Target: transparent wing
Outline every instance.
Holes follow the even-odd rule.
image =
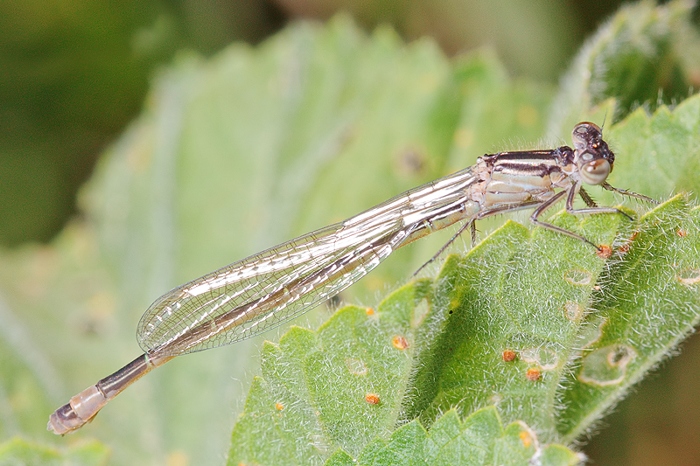
[[[340,292],[358,280],[419,231],[427,228],[426,221],[457,208],[474,178],[468,169],[411,190],[346,221],[317,230],[222,268],[172,290],[155,301],[144,314],[138,325],[137,338],[142,349],[164,355],[175,355],[202,350],[235,342],[254,336],[281,324]]]

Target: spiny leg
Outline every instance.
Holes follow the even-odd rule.
[[[615,192],[622,195],[639,199],[657,205],[661,202],[654,199],[644,195],[640,194],[627,190],[614,187],[606,182],[601,183],[601,187],[609,191]]]
[[[487,210],[482,211],[474,217],[468,220],[436,253],[413,274],[413,278],[428,265],[439,257],[467,228],[471,229],[472,248],[476,243],[476,221],[495,214],[502,213],[514,210],[518,210],[526,208],[532,205],[537,205],[538,201],[527,201],[520,205],[515,209],[511,206],[507,205]]]
[[[472,240],[472,245],[473,247],[476,235],[475,224],[475,218],[472,218],[467,222],[459,228],[459,229],[438,251],[427,261],[422,265],[413,273],[412,277],[416,277],[425,267],[434,261],[456,240],[467,228],[471,228]]]
[[[548,208],[560,201],[567,194],[566,207],[567,212],[574,215],[589,214],[603,214],[618,213],[633,221],[631,216],[617,208],[611,207],[600,207],[579,184],[560,192],[537,207],[530,218],[534,224],[579,240],[592,246],[598,251],[603,251],[600,247],[583,236],[538,219]],[[472,247],[476,245],[476,221],[491,215],[511,210],[509,205],[491,210],[484,211],[463,225],[433,256],[414,272],[413,277],[417,276],[425,267],[437,259],[466,229],[470,228],[471,233]],[[657,204],[658,202],[646,196],[629,191],[616,188],[605,182],[601,184],[604,189]],[[574,209],[573,205],[576,194],[579,194],[588,207],[581,209]],[[529,204],[536,204],[535,201]],[[528,206],[524,205],[520,208]]]
[[[568,191],[561,191],[537,207],[530,217],[531,222],[534,224],[542,227],[574,238],[591,245],[597,250],[601,251],[600,247],[584,237],[568,230],[540,220],[539,219],[543,212],[562,199],[564,195],[569,194],[569,198],[575,197],[576,193],[576,186],[572,186]]]
[[[567,212],[574,215],[587,214],[609,214],[614,213],[621,214],[633,221],[631,216],[617,208],[592,206],[586,201],[586,197],[595,204],[587,193],[583,196],[584,200],[589,206],[588,208],[578,209],[574,209],[573,205],[576,194],[581,191],[580,185],[576,184],[566,190],[558,193],[538,207],[533,213],[530,218],[533,223],[543,227],[566,235],[580,240],[591,245],[601,252],[601,248],[586,238],[570,231],[540,220],[539,217],[543,212],[561,199],[567,193],[566,208]]]
[[[583,187],[582,186],[579,190],[579,194],[580,196],[586,204],[587,206],[593,208],[598,207],[597,203],[593,200],[591,196],[587,193]]]
[[[576,184],[567,191],[562,191],[568,193],[566,204],[566,208],[567,212],[574,215],[587,214],[615,213],[623,215],[630,220],[634,220],[631,216],[617,208],[611,207],[601,207],[597,206],[580,209],[574,209],[574,201],[577,188]]]

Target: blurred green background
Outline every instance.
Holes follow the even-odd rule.
[[[75,211],[75,191],[88,177],[98,155],[139,112],[152,76],[180,51],[190,49],[209,56],[233,41],[260,42],[293,19],[304,18],[323,20],[342,10],[350,11],[358,23],[370,30],[380,23],[389,23],[408,40],[427,35],[433,36],[450,55],[485,45],[494,47],[514,75],[527,75],[555,83],[584,38],[622,2],[612,1],[556,1],[527,2],[442,0],[436,1],[396,0],[365,1],[283,0],[128,1],[117,4],[102,0],[85,0],[32,2],[11,0],[0,2],[0,243],[13,246],[26,241],[48,241]]]
[[[49,242],[72,216],[78,214],[75,194],[91,173],[98,156],[140,112],[152,78],[179,54],[194,52],[208,57],[236,40],[257,44],[292,20],[308,18],[324,21],[339,11],[348,11],[367,30],[388,22],[407,40],[431,35],[447,54],[453,55],[479,47],[493,47],[513,76],[525,76],[554,86],[587,36],[623,2],[603,0],[518,2],[499,0],[242,0],[124,1],[117,4],[103,0],[41,1],[6,0],[0,3],[0,244],[12,248],[28,242]],[[697,367],[700,341],[696,336],[684,345],[684,357],[673,359],[604,421],[609,424],[584,449],[596,464],[693,464],[700,454],[697,438],[699,412],[693,412],[694,396],[700,389],[700,371]]]

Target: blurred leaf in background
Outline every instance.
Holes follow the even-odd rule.
[[[37,1],[9,0],[0,3],[0,244],[13,245],[26,241],[48,241],[75,211],[75,194],[79,186],[88,178],[98,155],[139,111],[155,68],[169,61],[177,51],[187,49],[210,55],[236,39],[256,43],[280,28],[286,20],[305,18],[326,19],[339,11],[350,11],[368,31],[383,23],[391,24],[408,39],[433,35],[450,55],[484,45],[494,47],[512,72],[555,81],[582,40],[619,2],[556,0],[519,5],[509,1],[467,0],[434,1],[382,0],[365,2],[316,0],[289,2],[283,0],[185,1],[152,0],[120,2],[118,6],[109,2],[80,0],[67,3],[59,0]]]
[[[27,241],[45,241],[55,235],[75,209],[75,192],[89,175],[98,155],[139,112],[155,67],[170,60],[174,53],[183,48],[195,48],[204,52],[214,52],[233,40],[257,41],[280,26],[279,16],[261,0],[235,1],[236,8],[214,1],[190,2],[132,1],[116,3],[101,0],[49,1],[6,0],[0,3],[0,243],[12,245]]]
[[[405,38],[412,39],[427,36],[433,37],[445,52],[451,55],[482,46],[494,47],[512,73],[551,81],[559,76],[585,35],[593,27],[604,17],[615,10],[617,2],[565,2],[553,0],[524,3],[501,0],[443,0],[437,1],[403,0],[382,0],[361,2],[350,0],[275,0],[285,11],[295,17],[328,19],[339,11],[349,11],[359,23],[370,29],[383,23],[390,24]]]

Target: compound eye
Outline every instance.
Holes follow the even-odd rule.
[[[592,142],[599,140],[602,136],[602,131],[596,124],[589,122],[582,122],[577,124],[572,132],[572,137],[574,145],[578,150],[583,150],[590,146]]]
[[[580,170],[580,175],[583,182],[589,185],[598,185],[604,182],[607,178],[611,170],[611,165],[606,159],[599,159],[594,161],[583,164]]]

